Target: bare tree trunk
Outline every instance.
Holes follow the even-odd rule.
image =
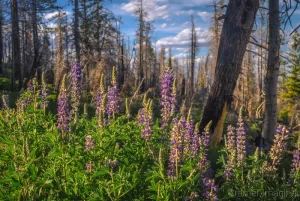
[[[22,87],[21,65],[20,56],[20,40],[19,33],[18,14],[18,4],[17,0],[11,0],[11,11],[12,35],[12,42],[13,62],[12,81],[11,85],[12,91],[14,87],[14,77],[17,76],[19,81],[18,87],[19,91]]]
[[[203,110],[203,116],[200,125],[200,130],[203,131],[204,127],[212,120],[211,131],[214,131],[222,115],[222,111],[227,111],[223,109],[225,105],[229,105],[232,101],[232,97],[238,76],[241,70],[241,66],[243,58],[250,36],[253,26],[255,18],[259,5],[259,0],[242,0],[238,1],[230,1],[228,5],[223,26],[218,53],[214,82],[207,101]]]
[[[79,24],[79,5],[78,0],[75,0],[74,3],[74,41],[76,54],[76,58],[79,62],[80,60],[80,41]]]
[[[276,132],[277,120],[277,86],[279,71],[279,65],[280,39],[279,28],[280,30],[279,7],[279,0],[269,1],[269,38],[268,57],[267,72],[265,82],[265,111],[263,129],[262,135],[264,139],[270,142],[272,141],[274,136]]]
[[[34,52],[33,61],[30,71],[29,75],[26,76],[26,81],[24,84],[24,88],[26,88],[27,84],[29,81],[29,80],[33,78],[36,72],[40,62],[39,53],[39,45],[38,34],[37,17],[37,4],[36,0],[32,0],[32,25],[33,43],[33,48]]]

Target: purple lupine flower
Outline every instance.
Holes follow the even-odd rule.
[[[200,147],[201,151],[202,149],[202,154],[199,160],[199,164],[198,164],[200,169],[208,170],[208,166],[209,166],[207,158],[208,157],[208,153],[209,149],[210,141],[209,126],[207,126],[204,131],[200,141],[201,142]]]
[[[42,75],[42,81],[41,90],[40,94],[41,100],[42,101],[40,107],[44,109],[45,110],[48,105],[49,101],[47,101],[48,94],[47,87],[45,80],[44,73]]]
[[[9,108],[9,96],[7,95],[2,95],[1,109],[2,108],[4,110],[8,110]]]
[[[243,119],[241,114],[240,114],[238,126],[236,139],[237,157],[237,163],[238,167],[243,166],[245,161],[246,155],[246,133],[245,131]]]
[[[32,92],[34,92],[34,86],[30,81],[28,85],[27,84],[27,89]]]
[[[111,169],[114,169],[118,163],[118,160],[114,159],[116,160],[113,160],[109,159],[108,164]]]
[[[120,104],[119,92],[117,88],[116,78],[115,71],[115,67],[113,68],[112,77],[112,85],[109,89],[108,94],[108,100],[106,106],[106,112],[110,119],[111,118],[115,116],[115,114],[119,113],[120,109],[119,103]]]
[[[99,90],[96,97],[96,117],[100,117],[99,116],[101,110],[104,114],[105,112],[105,105],[104,98],[105,94],[104,81],[104,77],[102,74],[100,80]]]
[[[153,111],[152,104],[152,100],[149,100],[146,106],[146,108],[142,108],[144,109],[140,112],[143,113],[143,118],[141,115],[139,121],[143,124],[141,124],[143,127],[142,134],[142,138],[146,139],[150,139],[151,136],[153,132],[152,127],[154,123],[153,122],[153,114],[152,109]]]
[[[219,190],[219,189],[216,185],[214,179],[211,179],[207,177],[204,177],[202,180],[202,182],[204,186],[204,193],[202,194],[205,199],[211,201],[218,201],[217,195],[216,195]]]
[[[226,147],[228,156],[228,160],[226,166],[226,167],[223,173],[223,178],[228,179],[230,179],[234,176],[232,171],[235,165],[236,155],[236,146],[237,148],[236,139],[235,128],[230,125],[229,125],[227,129],[227,134]]]
[[[229,162],[226,166],[226,167],[223,173],[223,178],[226,179],[231,179],[234,177],[233,168],[233,167]]]
[[[275,136],[273,144],[270,151],[271,164],[268,164],[267,168],[266,166],[262,167],[262,170],[268,174],[272,175],[276,173],[277,167],[282,159],[285,151],[286,151],[288,143],[289,136],[289,132],[286,128],[285,126],[278,126],[280,127],[276,129],[282,133],[277,133]]]
[[[89,134],[87,137],[86,135],[85,142],[85,152],[87,152],[93,150],[95,146],[95,142]]]
[[[196,155],[198,155],[200,150],[199,139],[200,135],[199,137],[199,124],[197,123],[194,130],[193,135],[191,139],[191,143],[190,150],[191,151],[190,158],[194,158],[198,156]]]
[[[180,164],[182,159],[183,151],[183,143],[184,125],[185,127],[183,119],[179,120],[175,118],[172,123],[173,127],[171,133],[170,150],[168,168],[168,177],[171,179],[177,179],[180,168]]]
[[[293,157],[291,167],[291,172],[292,174],[296,173],[300,171],[300,150],[298,149],[297,149],[293,151]]]
[[[174,78],[171,72],[170,71],[171,65],[170,67],[171,62],[170,64],[171,59],[169,58],[167,66],[164,73],[163,73],[161,85],[161,105],[162,109],[161,113],[162,119],[162,127],[163,129],[166,125],[175,109],[175,106],[172,106],[175,104],[176,98],[176,91],[173,92],[173,88]]]
[[[72,90],[71,88],[72,106],[72,115],[75,115],[75,118],[77,118],[77,114],[78,114],[80,102],[81,96],[81,88],[82,90],[81,81],[81,67],[79,62],[76,62],[72,67],[71,72],[71,76],[72,80],[71,82]]]
[[[70,120],[71,122],[70,115],[70,110],[69,99],[65,85],[65,80],[66,76],[64,76],[63,79],[59,95],[58,100],[58,119],[57,121],[58,125],[58,129],[62,132],[69,132],[70,126]]]
[[[188,152],[190,152],[191,140],[193,136],[194,130],[194,121],[192,119],[191,112],[191,108],[190,108],[186,122],[186,127],[184,137],[184,146],[185,144],[184,151],[185,155],[188,155]]]

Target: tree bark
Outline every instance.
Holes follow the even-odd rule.
[[[214,80],[210,94],[203,110],[203,116],[200,125],[200,131],[202,132],[207,124],[212,121],[211,127],[210,128],[212,132],[214,131],[222,114],[223,108],[225,104],[230,105],[233,93],[241,68],[243,58],[250,36],[253,26],[255,18],[259,5],[259,0],[242,0],[236,1],[231,0],[228,5],[221,35]]]
[[[80,41],[79,24],[79,4],[78,0],[75,0],[74,3],[74,41],[76,54],[76,58],[79,62],[80,60]]]
[[[14,79],[15,75],[17,77],[19,81],[18,87],[19,91],[22,87],[22,77],[21,73],[20,50],[20,39],[19,35],[18,12],[18,4],[17,0],[11,0],[11,14],[12,34],[12,44],[13,62],[12,81],[11,85],[12,91],[14,88]]]
[[[265,111],[263,129],[262,136],[267,142],[271,142],[276,132],[277,120],[277,86],[279,71],[279,64],[280,40],[280,36],[279,31],[280,27],[279,10],[279,0],[275,0],[271,1],[269,0],[269,42],[268,55],[267,72],[265,80]]]
[[[32,0],[32,26],[33,44],[33,54],[34,52],[33,58],[33,62],[30,70],[29,75],[25,76],[27,77],[25,82],[23,86],[24,86],[25,89],[27,87],[27,83],[33,78],[40,64],[39,45],[38,31],[37,16],[37,2],[36,0]]]

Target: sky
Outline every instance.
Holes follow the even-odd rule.
[[[208,50],[211,35],[209,31],[209,28],[211,24],[213,13],[213,8],[209,6],[213,4],[213,0],[144,0],[144,5],[148,15],[148,20],[153,22],[154,29],[151,34],[152,42],[158,49],[162,46],[171,47],[173,56],[182,59],[186,58],[190,43],[191,15],[193,15],[195,23],[198,40],[198,44],[200,48],[198,55],[198,57],[205,56]],[[105,0],[104,5],[117,17],[121,17],[122,21],[120,26],[122,34],[126,37],[129,37],[132,44],[135,37],[135,33],[138,28],[138,19],[134,14],[137,7],[137,0]],[[291,20],[294,27],[296,27],[300,22],[300,4],[299,7],[294,14]],[[72,7],[65,2],[70,2],[68,1],[58,0],[58,4],[65,7],[68,15],[72,15]],[[287,33],[293,29],[288,24]],[[282,5],[282,0],[280,0]]]

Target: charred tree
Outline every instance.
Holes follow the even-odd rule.
[[[22,87],[22,78],[21,65],[20,46],[19,27],[18,5],[18,1],[16,0],[12,0],[10,1],[11,5],[11,16],[12,32],[12,36],[11,34],[12,40],[12,48],[13,62],[12,66],[13,70],[12,71],[12,75],[11,86],[12,90],[14,89],[14,85],[15,79],[13,78],[17,77],[19,82],[18,85],[18,87],[19,91]]]
[[[203,111],[203,116],[200,125],[200,131],[202,131],[209,122],[212,121],[210,129],[213,132],[217,126],[222,126],[222,122],[219,123],[223,112],[226,112],[226,105],[230,105],[238,77],[241,71],[241,66],[243,58],[252,30],[255,18],[259,5],[259,0],[245,0],[233,1],[233,0],[229,2],[225,16],[223,27],[220,39],[220,44],[218,50],[218,54],[214,81]]]
[[[274,136],[276,132],[277,120],[277,85],[279,72],[280,60],[280,36],[279,31],[280,27],[279,10],[279,0],[275,0],[273,1],[269,1],[269,38],[267,70],[265,81],[265,111],[263,128],[262,137],[268,142],[272,142]]]

